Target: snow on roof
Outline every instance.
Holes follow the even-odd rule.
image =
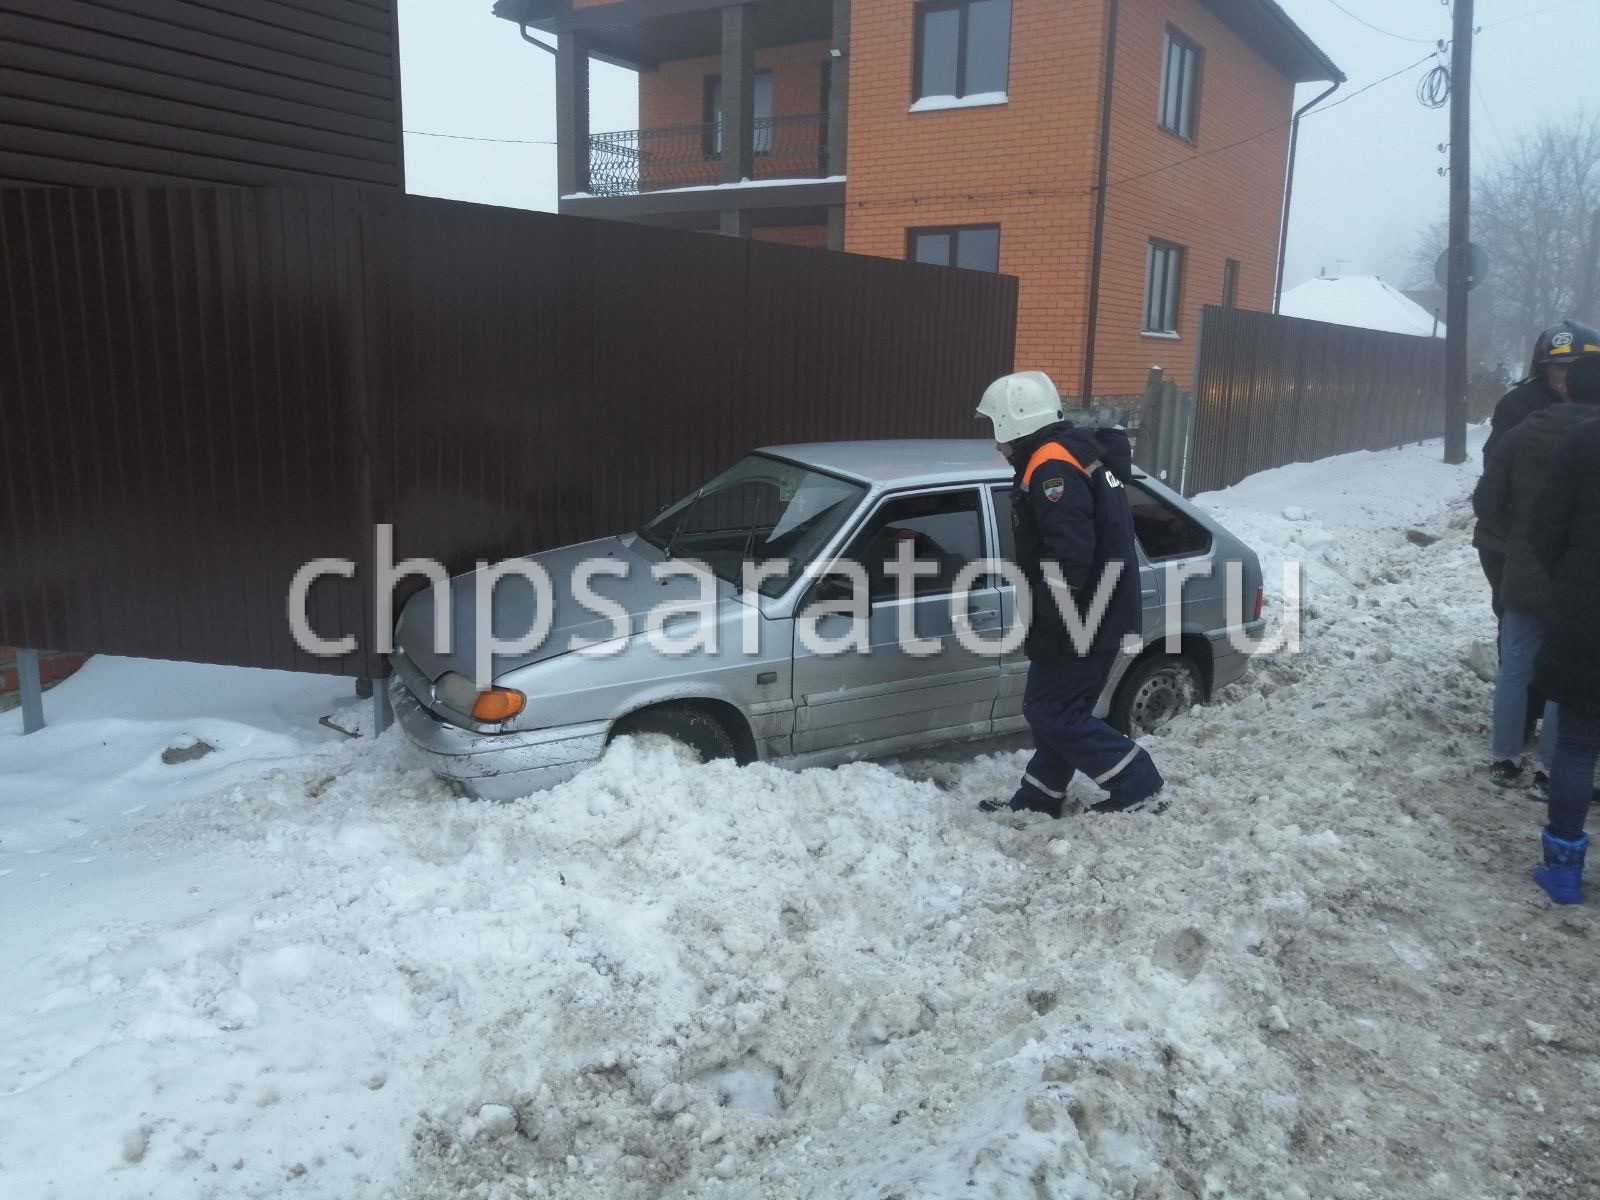
[[[1335,324],[1420,336],[1445,336],[1445,326],[1428,311],[1376,276],[1315,277],[1283,293],[1279,307],[1282,315],[1322,321]]]

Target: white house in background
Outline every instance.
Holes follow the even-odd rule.
[[[1431,313],[1376,276],[1323,277],[1311,279],[1283,293],[1279,309],[1282,315],[1362,328],[1420,336],[1445,337],[1445,325]]]

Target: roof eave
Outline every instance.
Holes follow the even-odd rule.
[[[1200,0],[1203,4],[1290,80],[1296,83],[1329,82],[1340,84],[1347,82],[1347,77],[1317,45],[1288,15],[1275,0]]]

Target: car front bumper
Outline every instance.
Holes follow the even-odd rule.
[[[601,757],[607,741],[608,723],[597,722],[539,730],[489,734],[479,733],[449,724],[424,707],[397,676],[390,681],[391,697],[398,722],[426,758],[434,774],[472,797],[500,801],[517,799],[569,780]]]

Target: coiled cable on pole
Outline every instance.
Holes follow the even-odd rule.
[[[1417,88],[1417,99],[1425,108],[1438,109],[1448,104],[1451,91],[1451,75],[1449,67],[1437,61],[1434,66],[1420,79]]]

